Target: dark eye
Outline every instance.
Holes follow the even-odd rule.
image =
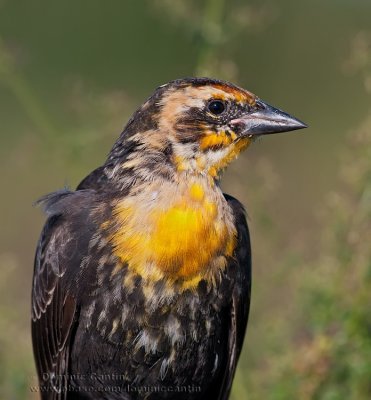
[[[219,115],[223,113],[224,112],[226,107],[223,101],[217,100],[213,100],[215,101],[211,101],[208,105],[208,109],[211,113],[215,115]]]

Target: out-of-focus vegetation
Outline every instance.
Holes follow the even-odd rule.
[[[371,2],[360,0],[247,1],[241,0],[159,0],[136,2],[111,1],[104,4],[98,0],[67,2],[0,0],[0,164],[2,175],[0,250],[0,399],[36,399],[29,386],[36,383],[29,331],[29,307],[33,254],[44,217],[30,205],[39,196],[67,184],[73,186],[92,169],[101,163],[124,123],[137,106],[160,84],[182,76],[207,75],[231,80],[255,92],[262,98],[304,120],[311,128],[303,132],[272,136],[252,147],[225,174],[222,187],[246,204],[249,215],[254,254],[253,300],[247,339],[236,376],[232,398],[249,400],[272,399],[364,400],[371,398],[371,256],[370,244],[371,190]]]
[[[290,259],[290,254],[283,258],[283,270],[290,274],[289,284],[294,291],[289,300],[294,303],[291,319],[278,322],[286,313],[274,316],[275,320],[266,325],[276,325],[284,329],[285,334],[271,335],[270,351],[260,354],[259,367],[251,372],[249,362],[239,373],[239,378],[235,386],[236,399],[240,397],[240,385],[245,389],[244,399],[309,399],[340,400],[344,399],[365,400],[370,398],[371,390],[371,244],[371,113],[364,123],[353,132],[347,143],[348,147],[345,156],[341,158],[341,189],[336,192],[331,192],[327,198],[326,206],[321,211],[321,230],[319,234],[323,240],[319,253],[312,260],[305,262]],[[245,374],[248,383],[245,388],[241,383]]]

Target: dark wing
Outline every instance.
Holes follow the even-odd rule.
[[[61,282],[66,271],[66,264],[60,261],[59,252],[64,246],[65,235],[63,223],[60,216],[53,216],[47,221],[38,244],[35,260],[32,296],[32,336],[34,353],[40,386],[47,387],[41,391],[42,399],[65,400],[65,394],[60,385],[64,383],[61,378],[66,375],[68,366],[69,346],[68,340],[74,317],[76,305],[74,299],[63,290]]]
[[[41,388],[41,399],[46,400],[66,400],[66,393],[63,389],[67,382],[68,367],[70,351],[71,333],[77,320],[76,316],[77,304],[69,289],[66,285],[67,277],[73,267],[78,268],[78,261],[81,257],[77,250],[79,245],[70,228],[69,216],[73,212],[73,208],[80,208],[82,197],[87,197],[85,192],[72,192],[64,190],[44,197],[40,202],[44,207],[49,217],[43,229],[38,244],[35,257],[32,293],[32,337],[35,360]]]
[[[233,294],[230,315],[227,362],[219,393],[218,400],[228,400],[237,364],[242,348],[247,325],[249,312],[251,291],[251,250],[249,232],[246,220],[244,208],[240,202],[229,195],[225,195],[226,200],[232,209],[234,214],[238,237],[238,243],[235,251],[235,255],[237,263],[237,279]]]

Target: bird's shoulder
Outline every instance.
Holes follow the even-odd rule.
[[[246,219],[246,212],[245,208],[241,202],[239,200],[232,196],[226,193],[222,193],[226,201],[231,208],[236,221],[237,223],[239,218],[243,218],[244,222]]]
[[[105,186],[108,182],[108,178],[105,172],[105,166],[100,166],[91,172],[81,181],[77,187],[77,191],[90,189],[91,190],[98,190]]]

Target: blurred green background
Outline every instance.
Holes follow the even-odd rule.
[[[246,341],[233,388],[232,400],[291,399],[358,400],[371,399],[371,2],[367,0],[253,0],[213,0],[91,1],[0,0],[0,164],[2,181],[0,253],[0,399],[37,399],[28,387],[36,383],[30,339],[30,294],[34,249],[45,217],[31,205],[39,196],[67,185],[74,187],[89,171],[101,164],[129,116],[157,86],[175,78],[197,75],[228,79],[252,91],[268,102],[291,113],[311,125],[308,130],[270,137],[252,146],[223,176],[223,189],[241,200],[247,207],[252,238],[254,275],[251,316]]]

